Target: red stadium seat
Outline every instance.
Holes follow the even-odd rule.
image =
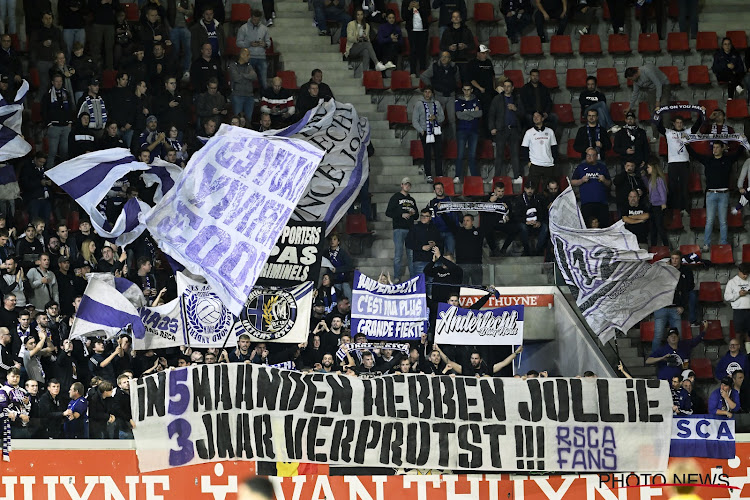
[[[496,20],[494,9],[494,5],[490,3],[479,2],[474,4],[474,19],[475,23],[495,23],[497,19]]]
[[[610,107],[610,114],[613,121],[618,122],[625,122],[625,109],[627,109],[630,103],[627,102],[613,102]]]
[[[485,195],[484,188],[484,184],[483,180],[481,176],[464,176],[463,192],[463,196],[475,196],[480,197]]]
[[[735,232],[740,231],[744,231],[743,215],[741,211],[733,215],[730,211],[727,215],[727,222],[729,230]]]
[[[721,322],[720,320],[708,320],[708,325],[706,329],[706,334],[703,341],[724,341]]]
[[[520,43],[520,54],[522,57],[539,56],[543,56],[542,44],[541,40],[539,36],[522,36]]]
[[[728,100],[727,101],[726,117],[729,119],[736,119],[738,120],[748,118],[748,109],[747,100],[743,99],[736,99]]]
[[[655,330],[655,321],[642,321],[640,324],[640,338],[642,342],[653,342],[654,338]]]
[[[366,218],[364,214],[348,214],[346,220],[346,233],[349,235],[363,235],[370,234],[370,232],[367,228],[367,223]]]
[[[239,55],[239,48],[236,43],[236,37],[226,37],[225,50],[227,56],[235,56]]]
[[[513,185],[511,177],[507,176],[495,176],[492,180],[491,188],[493,189],[497,182],[502,182],[504,185],[505,195],[511,195],[515,194],[513,191]]]
[[[706,221],[706,208],[694,208],[690,210],[690,226],[693,231],[701,231],[705,229]]]
[[[714,376],[712,367],[711,362],[708,358],[694,358],[690,360],[690,367],[695,373],[696,378],[702,380],[713,380]]]
[[[408,71],[400,70],[394,70],[391,74],[391,90],[394,92],[413,92],[417,87],[412,84],[411,77]]]
[[[509,56],[513,54],[510,48],[510,44],[508,38],[503,36],[493,36],[489,38],[489,46],[490,52],[494,58],[494,56]]]
[[[628,35],[624,34],[610,34],[608,41],[608,52],[611,54],[630,54],[631,50],[630,41]]]
[[[716,32],[702,32],[698,31],[696,39],[696,51],[701,52],[709,52],[714,53],[718,48],[718,36]]]
[[[116,86],[117,70],[103,70],[102,75],[102,89],[111,89]]]
[[[703,193],[703,189],[701,181],[701,175],[697,172],[691,172],[689,179],[689,185],[688,189],[689,193],[694,195]]]
[[[671,53],[676,52],[690,52],[688,34],[683,32],[672,32],[667,34],[667,51]]]
[[[454,184],[452,178],[443,176],[441,177],[435,177],[433,185],[439,183],[443,184],[444,188],[445,195],[450,196],[456,196]]]
[[[251,5],[242,3],[234,3],[231,7],[231,22],[240,23],[244,23],[248,21],[251,16]]]
[[[126,14],[126,20],[131,21],[139,21],[140,16],[138,7],[137,3],[125,3],[121,5]]]
[[[640,33],[638,41],[638,52],[642,54],[653,54],[661,52],[660,41],[658,35],[655,33]]]
[[[742,262],[745,263],[750,263],[750,244],[743,244],[742,249]]]
[[[407,115],[407,110],[406,106],[402,105],[388,105],[387,110],[387,119],[391,127],[395,125],[411,125]]]
[[[711,83],[709,74],[707,66],[700,65],[698,66],[688,66],[688,76],[687,81],[688,85],[710,85]]]
[[[297,83],[297,79],[295,71],[287,70],[278,70],[276,76],[282,79],[282,87],[289,90],[296,90],[299,88]]]
[[[710,254],[710,258],[712,265],[734,265],[734,260],[733,253],[731,245],[725,244],[721,245],[715,244],[711,245]]]
[[[575,124],[575,119],[573,113],[573,109],[571,104],[554,104],[554,113],[558,116],[560,124],[566,125]]]
[[[555,56],[568,56],[573,55],[571,36],[567,35],[553,35],[550,40],[550,55]]]
[[[604,89],[608,89],[619,88],[620,86],[617,70],[614,68],[597,68],[597,82],[599,87]]]
[[[718,100],[708,99],[706,100],[700,100],[698,101],[698,105],[706,108],[706,115],[710,115],[713,111],[719,108]]]
[[[443,140],[443,158],[446,160],[457,160],[457,144],[456,140]]]
[[[734,48],[738,51],[743,51],[748,47],[746,31],[742,30],[737,30],[733,31],[726,31],[726,37],[731,39]]]
[[[672,231],[681,232],[683,229],[682,215],[680,210],[676,209],[667,209],[665,216],[665,229],[668,231]]]
[[[649,248],[649,252],[655,254],[651,261],[653,263],[669,257],[670,251],[668,246],[653,246]]]
[[[439,56],[440,52],[440,38],[436,36],[432,36],[430,39],[430,53],[431,57],[435,58]]]
[[[579,69],[575,68],[573,69],[568,69],[566,75],[566,88],[569,90],[573,90],[584,89],[586,86],[586,80],[588,77],[587,71],[584,69]]]
[[[723,295],[720,282],[714,281],[702,281],[699,286],[699,301],[702,303],[710,303],[715,304],[723,302]]]
[[[668,147],[666,139],[664,136],[660,136],[659,138],[658,155],[661,156],[667,156],[668,154]],[[641,111],[639,107],[639,120],[640,118]],[[646,111],[648,111],[647,107],[646,106]]]
[[[556,70],[552,69],[540,69],[540,82],[546,87],[550,90],[555,90],[559,88]]]
[[[595,34],[588,34],[586,35],[581,35],[579,42],[579,52],[582,56],[591,55],[602,55],[601,41],[599,35]]]
[[[660,66],[659,69],[666,75],[669,80],[670,85],[676,86],[680,86],[679,70],[677,66]]]
[[[524,76],[522,70],[505,70],[504,75],[513,82],[515,88],[520,89],[524,84]]]
[[[642,122],[648,122],[651,118],[651,113],[649,109],[648,103],[644,101],[639,103],[637,116],[638,120]]]
[[[363,71],[363,85],[367,91],[383,91],[389,89],[384,85],[382,73],[378,71],[368,71]]]
[[[684,256],[687,256],[691,254],[695,254],[701,257],[701,250],[698,244],[688,244],[686,245],[681,245],[679,248],[680,253]]]
[[[411,140],[410,145],[410,155],[414,161],[420,160],[420,161],[424,159],[424,153],[422,144],[420,140]]]
[[[479,160],[488,161],[494,160],[494,154],[493,141],[488,139],[479,139],[477,147],[477,157]]]

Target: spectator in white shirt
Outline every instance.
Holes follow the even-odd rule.
[[[533,185],[536,189],[542,179],[545,186],[549,180],[555,180],[555,158],[557,155],[557,143],[554,131],[550,128],[544,126],[544,117],[538,112],[534,112],[533,117],[534,127],[527,130],[522,141],[523,154],[529,157],[529,177]]]
[[[738,266],[738,272],[736,276],[729,280],[725,288],[724,299],[731,305],[733,312],[733,318],[736,335],[741,344],[739,345],[745,345],[750,327],[750,282],[748,279],[750,276],[750,264],[743,263]]]

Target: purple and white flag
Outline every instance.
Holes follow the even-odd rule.
[[[325,153],[314,175],[292,215],[292,220],[312,222],[326,222],[326,234],[330,233],[345,214],[358,195],[369,175],[369,163],[367,149],[370,139],[370,126],[367,118],[359,116],[354,105],[331,100],[318,104],[298,122],[280,131],[274,130],[263,133],[301,139],[324,149]]]
[[[435,342],[439,344],[468,345],[523,345],[524,305],[489,309],[475,310],[462,308],[444,303],[438,305],[437,319],[435,331]]]
[[[133,338],[141,339],[145,336],[145,331],[138,309],[114,286],[103,279],[98,279],[95,275],[91,275],[71,328],[70,337],[72,339],[90,336],[103,336],[107,338],[113,338],[129,326],[132,328]]]
[[[7,102],[4,98],[0,98],[0,162],[5,162],[12,159],[23,157],[31,151],[31,146],[21,135],[21,131],[23,107],[23,102],[29,89],[29,83],[24,79],[22,84],[18,90],[12,102]]]
[[[109,222],[97,207],[117,181],[132,171],[145,171],[151,169],[149,165],[137,161],[126,148],[112,148],[82,155],[62,163],[47,172],[47,176],[67,193],[86,211],[97,234],[106,239],[113,240],[119,245],[125,245],[134,241],[145,230],[145,225],[140,222],[138,217],[141,212],[149,211],[150,207],[142,201],[134,198],[127,201],[114,224]]]
[[[626,332],[638,322],[656,310],[672,304],[675,290],[679,277],[679,271],[665,262],[649,263],[654,255],[640,248],[635,235],[626,229],[623,222],[619,221],[608,228],[587,229],[577,204],[575,195],[570,185],[552,204],[549,211],[549,222],[550,232],[559,270],[568,285],[577,289],[577,304],[588,324],[604,344],[613,338],[617,329]]]
[[[355,270],[351,315],[352,323],[352,336],[362,332],[371,340],[418,340],[428,332],[429,311],[427,307],[425,277],[421,274],[405,282],[394,285],[382,284]]]
[[[324,152],[312,142],[275,136],[265,136],[257,132],[223,124],[218,133],[193,155],[178,182],[149,212],[140,216],[162,250],[183,265],[190,272],[204,277],[221,300],[234,315],[239,315],[270,253],[313,176]]]
[[[158,185],[154,193],[153,200],[156,204],[163,198],[164,194],[170,190],[177,182],[183,170],[178,166],[156,157],[151,163],[148,170],[140,175],[146,187],[150,187],[155,184]]]

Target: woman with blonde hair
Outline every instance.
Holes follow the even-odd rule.
[[[376,71],[384,71],[387,69],[392,69],[396,67],[392,62],[384,64],[378,60],[373,46],[370,40],[370,27],[365,18],[363,8],[357,8],[355,11],[355,19],[349,22],[347,26],[347,41],[345,49],[345,56],[348,58],[361,58],[363,62],[365,70],[369,68],[369,61],[373,62]]]
[[[95,257],[96,246],[95,242],[91,239],[87,239],[83,241],[81,249],[81,255],[84,261],[89,262],[93,270],[97,265],[97,260]]]
[[[649,200],[651,205],[651,222],[650,241],[652,246],[656,246],[658,237],[664,246],[669,246],[669,242],[664,224],[664,210],[666,210],[667,196],[667,187],[665,175],[659,163],[659,160],[655,158],[650,158],[647,164],[646,171],[643,175],[648,191]]]

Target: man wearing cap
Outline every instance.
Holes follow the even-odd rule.
[[[741,263],[738,267],[737,275],[730,279],[727,283],[724,294],[724,300],[730,304],[733,312],[733,318],[736,335],[738,341],[741,347],[747,341],[747,337],[750,332],[750,264],[746,263]]]
[[[534,256],[543,255],[548,239],[549,234],[547,225],[544,221],[544,212],[546,212],[546,208],[543,201],[539,195],[535,193],[536,189],[536,185],[531,179],[527,179],[524,183],[522,196],[516,197],[516,202],[512,209],[512,212],[518,225],[520,238],[524,249],[523,256]],[[529,234],[537,234],[537,241],[536,248],[532,254],[529,243]]]
[[[712,145],[712,155],[700,155],[688,144],[685,144],[690,156],[703,164],[706,181],[706,222],[705,226],[703,252],[709,252],[714,221],[718,214],[720,229],[720,244],[727,244],[728,231],[727,216],[729,201],[729,191],[731,171],[734,163],[740,155],[742,151],[729,152],[725,143],[721,141],[714,141]]]
[[[490,49],[484,44],[480,45],[475,58],[470,61],[468,67],[468,77],[474,89],[474,93],[478,98],[481,104],[481,109],[488,110],[494,97],[497,93],[495,89],[495,78],[494,67],[490,55]],[[487,116],[482,116],[482,124],[486,127],[487,121]]]
[[[723,416],[727,418],[732,418],[734,413],[739,413],[741,409],[740,402],[739,392],[733,388],[734,383],[731,377],[724,377],[720,383],[720,387],[714,390],[709,397],[708,406],[708,414],[717,417]]]
[[[401,181],[401,189],[390,198],[386,212],[386,216],[391,218],[393,226],[394,254],[394,267],[393,279],[396,283],[401,277],[405,242],[410,229],[417,217],[417,207],[416,202],[413,197],[409,195],[412,185],[409,177],[404,177]],[[409,249],[406,253],[407,259],[407,266],[411,266],[412,255]]]
[[[693,348],[703,341],[708,323],[704,321],[701,326],[701,330],[699,336],[689,340],[680,340],[680,331],[676,328],[670,328],[667,335],[667,343],[660,347],[654,345],[652,352],[645,362],[646,365],[658,364],[657,377],[662,380],[669,380],[673,377],[681,374],[682,370],[687,366]]]
[[[102,136],[108,118],[107,111],[104,99],[99,94],[100,80],[95,77],[89,81],[87,94],[81,97],[76,105],[78,115],[85,114],[89,115],[89,122],[88,126],[89,132],[98,139]]]
[[[635,112],[629,111],[626,115],[626,125],[614,135],[614,150],[622,159],[623,163],[627,161],[633,161],[637,168],[645,168],[649,156],[651,152],[645,130],[637,126]]]
[[[521,178],[523,173],[520,166],[520,149],[523,120],[525,113],[519,91],[514,90],[514,83],[508,78],[496,89],[500,94],[494,97],[489,109],[487,126],[495,142],[496,150],[494,162],[494,176],[503,175],[503,165],[506,142],[509,146],[512,170],[509,174],[516,178]]]
[[[147,149],[150,153],[149,163],[158,157],[163,158],[166,152],[166,137],[164,132],[158,132],[158,119],[153,115],[147,116],[146,125],[146,129],[140,134],[139,141],[140,149]]]

